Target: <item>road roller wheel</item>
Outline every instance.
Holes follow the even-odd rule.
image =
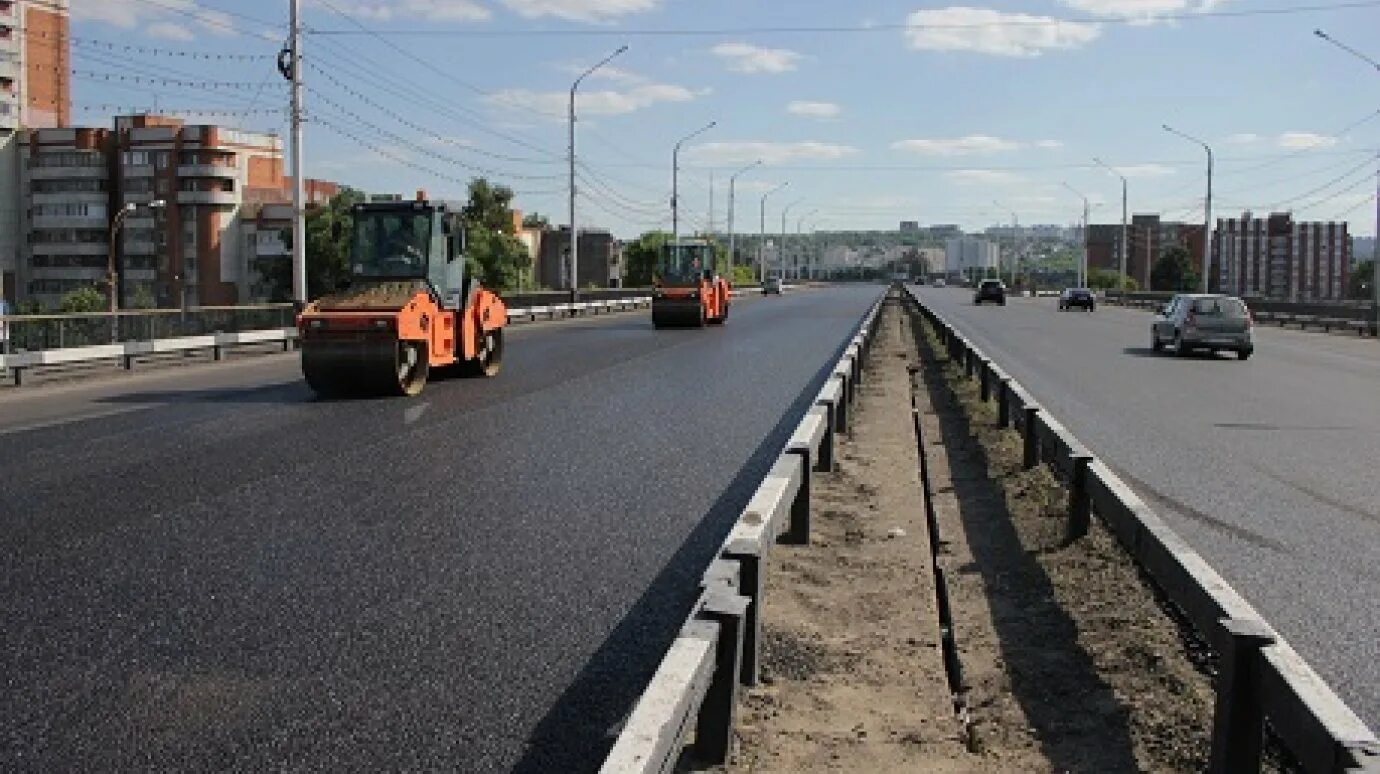
[[[494,377],[501,371],[503,352],[503,332],[501,328],[495,328],[483,332],[483,345],[476,357],[466,362],[466,371],[469,375],[479,377]]]
[[[413,396],[420,394],[426,383],[429,373],[429,359],[425,342],[407,341],[398,341],[397,356],[394,371],[396,392],[404,396]]]

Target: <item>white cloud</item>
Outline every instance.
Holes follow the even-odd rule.
[[[1058,140],[1048,139],[1035,141],[1034,145],[1039,148],[1044,149],[1058,149],[1063,147],[1064,143]]]
[[[1144,178],[1163,177],[1178,174],[1174,168],[1163,165],[1151,163],[1117,166],[1112,167],[1120,174],[1128,178]]]
[[[695,92],[682,86],[667,84],[647,83],[623,91],[611,90],[582,90],[577,95],[577,110],[586,115],[615,115],[629,113],[658,103],[690,101],[708,92]],[[500,107],[526,107],[556,117],[564,118],[568,105],[569,95],[568,91],[550,92],[540,92],[524,89],[506,89],[485,96],[485,101]]]
[[[776,49],[762,48],[747,43],[733,42],[718,44],[711,49],[713,54],[727,61],[729,70],[746,73],[781,73],[796,70],[798,61],[803,57],[800,53],[785,49]]]
[[[956,184],[965,185],[1008,185],[1023,182],[1023,178],[1013,173],[999,170],[969,169],[946,171],[945,177]]]
[[[1021,57],[1036,57],[1047,50],[1079,48],[1095,40],[1102,33],[1098,24],[1062,21],[1051,17],[1014,13],[1009,14],[990,9],[954,6],[947,8],[915,11],[908,17],[906,35],[912,48],[941,51],[969,51],[1000,56]]]
[[[836,160],[857,154],[859,149],[851,146],[813,141],[791,142],[768,142],[746,141],[742,142],[714,142],[697,145],[689,149],[687,156],[699,163],[712,165],[745,164],[761,159],[764,165],[773,165],[805,160]]]
[[[595,22],[610,20],[621,16],[648,11],[657,7],[659,0],[502,0],[503,4],[511,10],[526,18],[535,18],[550,16],[574,21]]]
[[[338,5],[344,12],[357,17],[379,21],[390,21],[396,19],[421,19],[432,21],[470,22],[488,20],[492,14],[488,9],[474,0],[386,0],[372,0],[368,2],[357,1]]]
[[[944,156],[981,155],[1013,151],[1022,147],[1021,143],[985,135],[970,135],[964,137],[948,139],[913,139],[903,140],[892,143],[891,148],[925,155]]]
[[[1241,145],[1252,144],[1262,139],[1260,135],[1253,133],[1238,133],[1228,136],[1223,142],[1234,145]]]
[[[1338,138],[1309,132],[1285,132],[1278,136],[1276,142],[1279,147],[1290,149],[1301,149],[1332,146],[1338,144]]]
[[[788,103],[787,112],[794,115],[822,119],[829,119],[838,117],[841,113],[841,109],[839,105],[829,102],[805,101],[798,100]]]
[[[219,35],[233,34],[236,30],[231,16],[221,11],[201,7],[190,0],[161,0],[157,3],[140,2],[136,0],[99,0],[99,2],[73,2],[70,13],[75,20],[98,22],[129,30],[144,27],[143,32],[151,37],[181,41],[194,40],[196,36],[186,23],[194,20],[201,29]]]
[[[1212,10],[1221,0],[1148,0],[1059,0],[1065,5],[1092,15],[1107,18],[1128,19],[1134,22],[1152,23],[1164,15],[1202,12]]]
[[[193,41],[196,37],[190,30],[183,26],[172,22],[158,22],[148,26],[145,30],[145,34],[154,38],[179,41]]]

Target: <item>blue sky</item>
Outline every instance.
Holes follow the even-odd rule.
[[[1160,129],[1164,122],[1211,143],[1217,153],[1214,216],[1284,207],[1307,219],[1347,218],[1356,234],[1374,234],[1376,153],[1380,145],[1380,72],[1312,35],[1316,27],[1376,58],[1380,4],[1276,14],[1238,15],[1300,4],[1230,0],[1059,0],[962,6],[865,0],[304,0],[309,65],[307,173],[375,191],[463,196],[463,182],[480,170],[518,190],[518,207],[566,222],[565,97],[576,74],[624,44],[628,50],[581,85],[577,147],[581,163],[580,222],[628,235],[670,224],[671,150],[677,139],[714,120],[716,127],[685,144],[681,154],[682,229],[707,226],[712,174],[716,226],[724,227],[728,174],[760,158],[764,164],[738,178],[738,230],[757,230],[761,191],[784,181],[788,187],[768,199],[768,229],[779,228],[781,207],[795,202],[787,228],[894,228],[900,219],[980,227],[1019,216],[1022,223],[1071,223],[1081,215],[1081,203],[1064,182],[1094,200],[1093,221],[1120,220],[1120,182],[1091,161],[1097,156],[1128,176],[1132,211],[1201,220],[1205,155],[1200,147]],[[77,121],[104,125],[111,106],[228,111],[189,118],[283,132],[284,88],[272,61],[286,30],[287,0],[74,0]],[[184,50],[244,58],[192,58]]]

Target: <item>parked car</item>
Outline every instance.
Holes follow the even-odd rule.
[[[779,277],[767,279],[763,284],[762,289],[763,295],[772,294],[781,295],[783,292],[783,280]]]
[[[1060,311],[1067,311],[1076,306],[1091,312],[1095,310],[1096,302],[1094,293],[1090,290],[1085,288],[1066,288],[1061,293],[1058,306]]]
[[[1157,352],[1167,349],[1179,355],[1185,355],[1195,350],[1216,352],[1233,350],[1242,361],[1248,359],[1254,352],[1252,332],[1253,320],[1246,304],[1240,298],[1218,294],[1181,294],[1173,297],[1156,317],[1152,325],[1152,349]]]
[[[938,288],[942,288],[946,287],[946,281],[943,279],[935,279],[933,283],[933,287]]]
[[[1000,279],[984,279],[978,285],[973,302],[979,305],[987,301],[994,301],[1000,305],[1005,305],[1006,299],[1006,288]]]

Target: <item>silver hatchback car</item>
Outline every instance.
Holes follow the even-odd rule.
[[[1252,333],[1253,321],[1247,305],[1239,298],[1217,294],[1181,294],[1173,297],[1156,317],[1152,325],[1152,349],[1158,353],[1167,347],[1176,354],[1185,355],[1194,350],[1217,351],[1234,351],[1241,360],[1249,359],[1254,349]]]

